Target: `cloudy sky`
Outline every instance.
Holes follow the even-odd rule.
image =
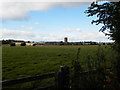
[[[96,1],[94,0],[66,0],[55,0],[51,0],[51,2],[44,0],[44,2],[41,0],[19,0],[21,1],[15,0],[4,0],[0,5],[0,21],[1,19],[0,26],[0,32],[1,30],[0,36],[2,36],[1,39],[8,39],[23,40],[28,41],[26,40],[35,41],[63,41],[64,36],[69,38],[69,41],[97,41],[102,42],[100,41],[105,41],[109,42],[108,37],[107,37],[101,32],[99,32],[99,28],[100,29],[102,25],[92,25],[91,22],[92,20],[96,18],[97,17],[87,17],[87,16],[84,12],[90,5],[92,1]]]

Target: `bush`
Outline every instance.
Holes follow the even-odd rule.
[[[36,46],[36,44],[33,44],[33,46]]]
[[[16,44],[15,43],[11,43],[10,46],[16,46]]]
[[[26,43],[24,42],[20,44],[22,45],[20,46],[26,46]]]

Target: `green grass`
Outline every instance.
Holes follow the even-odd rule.
[[[92,45],[94,46],[85,45],[87,46],[27,46],[6,47],[2,47],[2,73],[3,80],[9,80],[18,78],[23,77],[32,76],[47,73],[52,72],[56,72],[58,71],[60,66],[63,65],[67,65],[71,66],[72,64],[72,60],[74,60],[76,59],[77,49],[80,47],[81,49],[79,57],[80,62],[84,69],[85,67],[86,62],[87,58],[87,55],[90,55],[96,58],[96,52],[98,48],[97,44],[96,46]],[[105,46],[102,46],[106,54],[106,58],[110,59],[111,58],[110,55],[111,49],[108,45],[106,49]]]
[[[2,47],[0,45],[0,82],[2,79]]]

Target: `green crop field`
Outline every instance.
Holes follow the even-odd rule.
[[[77,50],[79,47],[81,48],[79,56],[79,60],[83,68],[86,69],[85,64],[86,66],[87,61],[87,57],[88,55],[92,56],[94,60],[97,58],[96,53],[98,50],[99,46],[95,45],[87,45],[83,46],[23,46],[7,47],[3,46],[2,49],[2,74],[3,80],[9,80],[18,78],[23,77],[32,76],[47,73],[52,72],[56,72],[58,71],[60,66],[62,65],[66,65],[71,66],[72,64],[72,60],[75,60],[76,58]],[[101,47],[104,51],[106,60],[110,61],[112,57],[111,52],[111,47],[109,46],[101,46]]]

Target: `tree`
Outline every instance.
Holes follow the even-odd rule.
[[[104,35],[109,35],[109,38],[115,41],[114,49],[117,51],[116,55],[117,55],[114,66],[115,67],[114,70],[116,74],[117,78],[117,79],[120,85],[120,35],[119,37],[120,33],[120,1],[118,2],[106,2],[102,4],[97,2],[93,2],[90,7],[87,8],[89,9],[84,12],[89,15],[88,16],[88,17],[91,16],[97,16],[98,19],[96,20],[94,20],[90,23],[94,24],[92,23],[96,23],[96,25],[101,24],[103,24],[102,28],[99,30],[102,31],[104,33],[106,34]],[[120,88],[120,87],[118,84],[119,88]]]
[[[31,43],[29,40],[27,43]]]
[[[97,16],[98,19],[96,20],[94,20],[90,23],[94,24],[92,23],[96,23],[96,25],[101,24],[103,24],[102,28],[99,30],[102,31],[104,33],[106,34],[104,35],[109,35],[109,38],[115,41],[115,45],[116,45],[115,47],[116,51],[120,53],[120,36],[119,38],[120,32],[120,1],[118,2],[106,2],[102,4],[97,2],[93,2],[90,7],[87,8],[89,9],[84,12],[89,15],[88,16],[88,17],[91,16]]]
[[[60,41],[60,45],[64,45],[63,41]]]

